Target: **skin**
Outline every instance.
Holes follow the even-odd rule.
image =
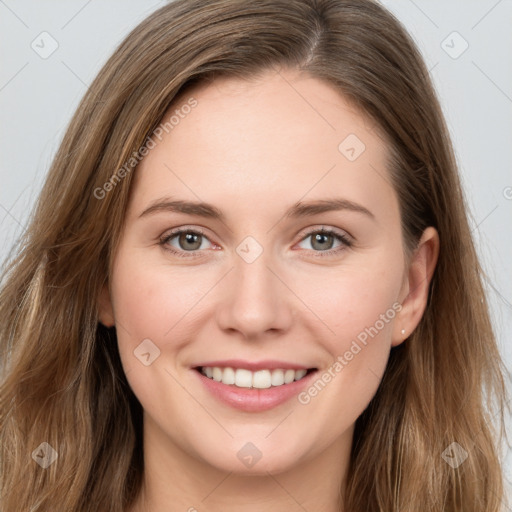
[[[402,343],[418,324],[425,309],[429,282],[437,260],[439,241],[435,229],[427,228],[411,258],[405,256],[397,197],[386,172],[387,146],[368,121],[328,84],[290,69],[268,72],[250,81],[223,78],[194,88],[173,105],[172,111],[193,95],[199,104],[145,156],[138,168],[109,286],[100,296],[100,320],[107,326],[116,325],[120,353],[127,380],[144,408],[144,489],[131,511],[294,511],[313,510],[327,512],[341,511],[338,493],[344,488],[355,421],[374,396],[386,366],[391,347]],[[266,412],[242,412],[218,401],[204,388],[191,367],[205,360],[237,358],[253,361],[277,359],[318,368],[321,376],[366,328],[372,325],[395,304],[402,307],[307,405],[294,398]],[[211,203],[224,212],[225,222],[167,210],[139,217],[153,202],[163,197]],[[283,212],[295,202],[341,197],[367,208],[374,216],[351,210],[330,211],[303,218],[285,218]],[[166,243],[186,257],[172,255],[159,240],[173,228],[184,227],[203,230],[200,248],[190,251],[179,235]],[[235,250],[246,236],[252,236],[264,250],[253,263],[247,263]],[[352,162],[337,147],[350,134],[356,134],[367,148]],[[132,352],[147,337],[160,349],[160,355],[147,367]],[[263,454],[251,469],[242,464],[236,453],[249,441]],[[323,226],[350,237],[350,248],[332,236],[315,245],[315,233]],[[339,252],[321,257],[322,250],[339,248]]]

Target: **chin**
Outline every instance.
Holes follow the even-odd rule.
[[[223,471],[230,472],[241,475],[262,476],[267,475],[267,473],[278,474],[289,470],[296,466],[303,457],[298,452],[294,446],[290,445],[288,450],[283,450],[283,446],[274,446],[266,440],[256,441],[253,442],[249,441],[234,441],[227,446],[225,444],[220,447],[220,451],[215,450],[202,457],[209,464]]]

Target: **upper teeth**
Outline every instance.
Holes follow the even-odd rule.
[[[299,380],[306,375],[307,370],[301,369],[298,370],[290,369],[285,370],[279,369],[270,370],[266,369],[253,372],[246,369],[236,369],[229,367],[222,368],[220,367],[202,367],[201,372],[206,376],[224,384],[247,388],[256,388],[263,389],[290,383],[295,380]]]

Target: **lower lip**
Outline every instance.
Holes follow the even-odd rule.
[[[204,376],[200,371],[194,369],[193,371],[199,378],[208,391],[224,403],[237,409],[248,412],[259,412],[271,409],[287,401],[298,394],[311,380],[317,372],[317,370],[311,372],[301,379],[288,384],[263,389],[247,388],[239,387],[232,385],[227,385]]]

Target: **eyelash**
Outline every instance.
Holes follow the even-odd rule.
[[[190,251],[176,250],[167,245],[170,240],[182,233],[186,233],[198,235],[208,239],[203,232],[199,229],[178,228],[163,236],[160,240],[159,244],[166,250],[179,257],[192,258],[201,256],[198,250],[194,251]],[[300,242],[315,234],[331,235],[344,245],[335,249],[331,249],[324,251],[312,251],[315,253],[315,257],[327,257],[346,249],[352,246],[352,241],[347,237],[330,228],[323,228],[310,231],[304,234],[300,241]]]

